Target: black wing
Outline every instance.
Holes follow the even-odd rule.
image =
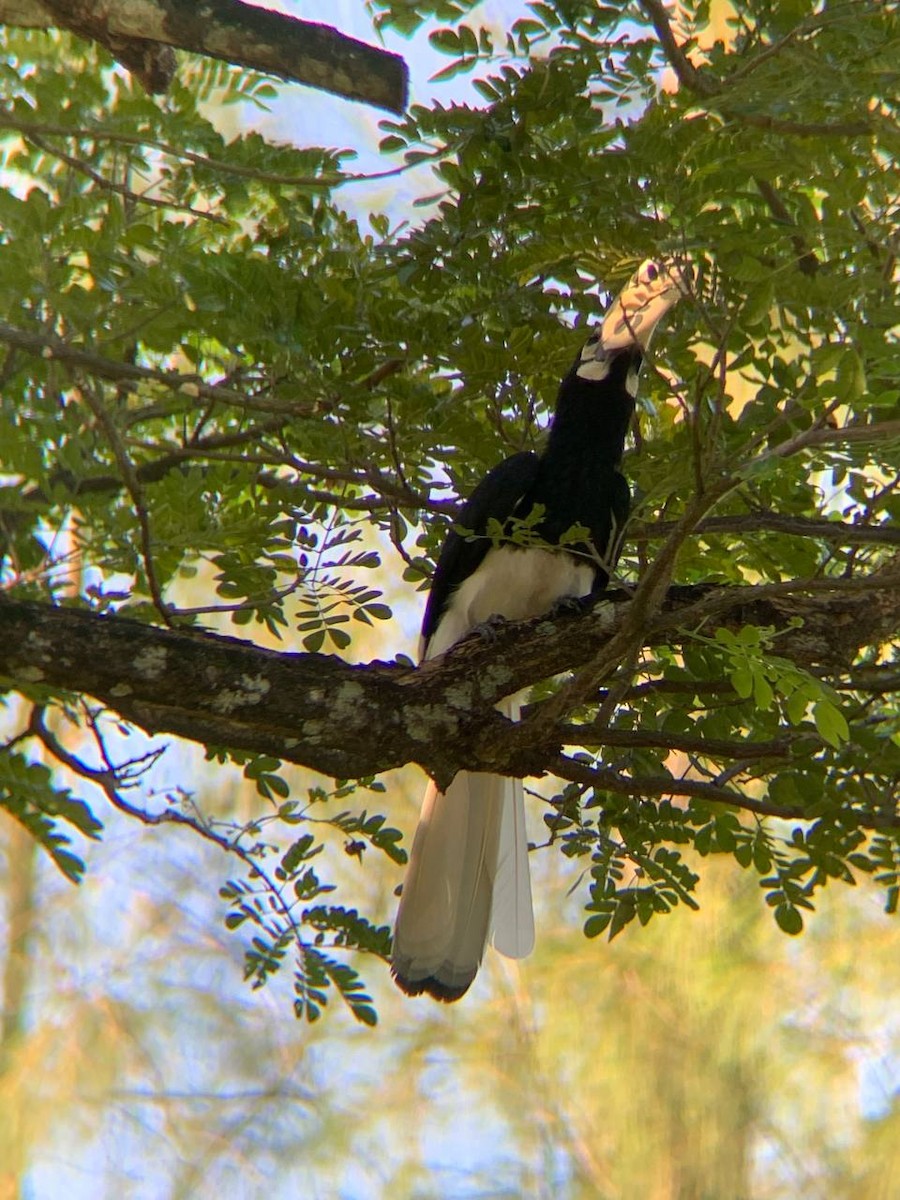
[[[533,485],[538,474],[539,458],[534,452],[524,451],[510,457],[491,470],[478,485],[459,513],[455,523],[477,535],[484,535],[490,518],[503,522],[512,515],[517,505]],[[422,635],[426,643],[433,635],[453,591],[478,568],[491,545],[489,538],[466,539],[451,529],[443,545],[434,575],[423,620]]]

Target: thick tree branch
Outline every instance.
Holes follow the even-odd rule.
[[[99,0],[0,0],[0,23],[37,28],[60,27],[105,46],[127,68],[135,72],[149,91],[165,91],[175,73],[174,49],[190,51],[324,90],[400,114],[407,104],[408,71],[400,56],[355,40],[326,25],[287,16],[241,0]]]
[[[200,743],[264,752],[344,779],[369,775],[410,762],[418,763],[443,784],[464,767],[518,775],[543,774],[566,741],[565,725],[537,720],[541,705],[534,705],[528,726],[511,724],[492,708],[499,698],[544,678],[598,660],[628,620],[632,598],[618,591],[607,595],[591,614],[546,618],[500,627],[490,644],[471,638],[443,658],[415,669],[379,662],[357,667],[332,656],[274,652],[237,639],[190,630],[163,629],[120,618],[32,603],[0,602],[0,673],[25,691],[37,686],[89,694],[151,733],[170,732]],[[798,582],[792,592],[785,587],[740,588],[705,585],[672,588],[644,641],[647,645],[679,643],[681,626],[709,633],[717,627],[772,626],[778,631],[777,652],[802,666],[847,672],[860,647],[886,640],[900,628],[900,576],[895,569],[863,580]]]

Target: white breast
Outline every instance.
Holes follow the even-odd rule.
[[[426,651],[427,658],[436,657],[494,614],[512,620],[521,620],[547,613],[561,598],[586,596],[592,589],[595,569],[588,562],[577,562],[570,554],[543,549],[507,546],[490,549],[477,569],[454,592]]]

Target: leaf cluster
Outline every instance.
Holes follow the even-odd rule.
[[[254,930],[245,953],[245,976],[255,990],[265,986],[281,970],[290,951],[293,963],[294,1008],[297,1016],[311,1022],[317,1020],[328,1001],[328,990],[332,985],[357,1020],[373,1026],[378,1018],[358,973],[352,966],[335,960],[330,950],[355,950],[386,957],[389,945],[389,929],[374,926],[354,909],[314,902],[336,889],[321,880],[311,861],[325,849],[313,834],[303,833],[280,856],[278,865],[270,872],[261,865],[253,866],[246,878],[232,878],[220,888],[219,895],[230,906],[224,922],[229,930],[236,930],[247,924]]]

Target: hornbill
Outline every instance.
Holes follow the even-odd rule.
[[[653,328],[688,286],[690,267],[673,262],[645,261],[590,335],[559,389],[555,413],[544,451],[515,453],[489,472],[460,511],[457,530],[449,532],[437,563],[422,626],[422,658],[435,658],[492,617],[520,620],[543,614],[562,602],[592,596],[605,588],[617,559],[630,506],[629,487],[619,469],[634,408],[640,364]],[[408,866],[393,935],[392,972],[399,987],[411,996],[426,993],[443,1002],[459,999],[473,982],[488,940],[504,955],[518,959],[531,953],[534,935],[522,781],[482,773],[460,772],[443,794],[431,783],[426,792]],[[496,544],[486,531],[492,518],[513,537],[515,520],[530,518],[541,545]],[[513,720],[519,715],[516,701],[510,697],[497,707]],[[590,531],[582,542],[561,539],[576,525]]]

